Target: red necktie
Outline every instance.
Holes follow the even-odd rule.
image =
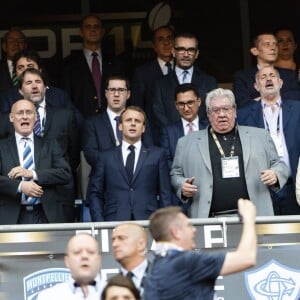
[[[92,55],[92,74],[97,92],[98,102],[99,107],[101,107],[101,74],[100,65],[98,59],[98,54],[95,52],[93,52]]]

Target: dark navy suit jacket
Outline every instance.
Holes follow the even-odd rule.
[[[235,72],[233,80],[233,92],[236,99],[236,103],[238,107],[242,107],[250,103],[256,98],[260,96],[259,92],[254,88],[255,78],[256,74],[258,70],[257,66],[243,70]],[[298,83],[296,74],[294,71],[286,69],[275,67],[279,72],[280,76],[283,81],[283,85],[281,89],[281,94],[283,98],[288,99],[300,100],[300,91]]]
[[[181,118],[180,120],[177,121],[166,126],[162,128],[160,140],[160,146],[164,148],[166,152],[168,160],[170,170],[172,165],[175,154],[175,153],[177,142],[180,137],[184,136],[184,130]],[[199,130],[207,127],[208,123],[207,123],[203,121],[199,120]]]
[[[0,84],[0,92],[4,91],[13,87],[14,87],[13,82],[11,78],[7,61],[7,59],[5,58],[0,61],[0,79],[1,77]]]
[[[148,118],[151,118],[152,110],[152,100],[149,94],[152,85],[155,80],[164,76],[161,69],[156,57],[155,59],[140,66],[135,70],[132,81],[131,90],[131,103],[140,107],[144,110]]]
[[[99,158],[99,153],[103,151],[111,148],[116,146],[116,142],[113,129],[108,115],[106,110],[98,115],[92,116],[86,119],[83,134],[83,142],[82,146],[86,160],[94,168]],[[150,127],[146,125],[146,129],[142,137],[143,143],[148,146],[153,144],[151,132]]]
[[[147,220],[152,213],[160,207],[172,205],[172,200],[170,182],[169,170],[165,153],[162,148],[154,146],[148,147],[142,146],[131,184],[128,177],[123,161],[121,145],[101,153],[95,171],[91,174],[87,194],[87,199],[90,204],[90,210],[92,221],[122,221],[134,219],[137,220]]]
[[[287,149],[288,150],[291,169],[293,179],[295,182],[296,176],[298,163],[300,152],[300,136],[298,128],[300,128],[300,102],[296,101],[282,99],[282,107],[283,129],[285,137]],[[261,101],[253,101],[253,103],[243,108],[239,109],[237,115],[239,124],[242,125],[252,126],[261,128],[265,128],[264,123],[262,109],[261,105]]]

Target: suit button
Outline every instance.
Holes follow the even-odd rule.
[[[94,100],[98,100],[98,97],[96,96],[93,97]]]
[[[131,191],[133,191],[133,188],[128,189]]]

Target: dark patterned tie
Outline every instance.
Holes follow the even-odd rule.
[[[36,135],[38,136],[42,136],[43,134],[42,130],[40,117],[39,110],[38,111],[39,106],[36,107],[36,112],[37,118],[35,123],[34,126],[33,130]]]
[[[182,83],[186,83],[189,72],[190,71],[184,70],[182,73]]]
[[[135,150],[134,152],[135,147],[134,145],[130,145],[128,148],[130,151],[129,155],[127,156],[126,163],[126,169],[128,176],[130,183],[131,181],[133,176],[134,170],[135,154]]]
[[[98,102],[98,106],[101,107],[101,74],[100,65],[98,59],[98,54],[95,52],[93,52],[92,55],[92,74],[97,92]]]
[[[170,62],[168,62],[164,65],[166,66],[168,71],[167,74],[170,74],[172,71],[172,66]]]
[[[122,139],[122,131],[119,130],[120,116],[117,116],[113,119],[116,121],[116,133],[119,144],[121,143]]]

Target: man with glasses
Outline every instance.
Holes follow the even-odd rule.
[[[215,78],[201,71],[195,66],[195,62],[199,54],[197,37],[192,34],[188,33],[177,34],[175,38],[174,46],[172,50],[173,57],[175,58],[175,69],[167,75],[155,81],[152,90],[154,122],[157,127],[161,128],[180,119],[180,115],[173,102],[175,90],[178,84],[187,83],[191,83],[196,86],[200,98],[205,99],[206,93],[218,86]],[[206,115],[204,107],[201,105],[198,112],[200,120],[205,119]]]
[[[239,198],[249,199],[254,202],[258,215],[274,215],[269,188],[275,192],[279,191],[285,184],[289,175],[288,167],[279,157],[272,139],[266,130],[252,127],[240,126],[236,123],[236,105],[233,93],[229,90],[219,88],[208,93],[206,100],[206,107],[210,125],[207,129],[192,133],[179,139],[171,172],[171,181],[173,186],[182,202],[190,204],[189,215],[194,218],[224,216],[237,214],[237,202]]]
[[[5,33],[2,43],[2,48],[5,57],[0,61],[0,91],[4,91],[17,85],[17,77],[14,70],[13,65],[12,58],[13,60],[14,55],[27,48],[27,41],[25,36],[23,32],[15,29],[12,29]]]
[[[109,149],[118,145],[122,142],[122,135],[118,128],[121,114],[125,109],[127,101],[131,95],[129,79],[118,74],[117,76],[109,76],[105,84],[105,95],[107,102],[107,106],[106,110],[99,114],[88,118],[85,122],[85,127],[83,131],[83,143],[82,145],[85,157],[88,163],[94,168],[99,158],[100,152]],[[152,136],[148,128],[143,137],[143,141],[148,145],[152,145]]]
[[[59,193],[58,188],[72,181],[72,177],[70,167],[65,159],[59,146],[55,140],[51,139],[43,139],[32,132],[37,118],[36,110],[34,104],[28,100],[22,99],[13,104],[9,118],[14,127],[14,133],[6,139],[1,140],[0,147],[0,224],[31,224],[67,222],[69,213],[65,200],[66,196]]]
[[[175,106],[178,111],[180,115],[180,120],[174,122],[162,128],[160,140],[160,144],[166,151],[168,159],[169,168],[171,169],[172,164],[175,153],[177,142],[179,138],[200,129],[204,129],[207,125],[207,123],[199,119],[198,112],[199,108],[201,104],[201,100],[199,96],[196,88],[193,84],[189,83],[183,83],[185,84],[178,85],[175,91]]]

